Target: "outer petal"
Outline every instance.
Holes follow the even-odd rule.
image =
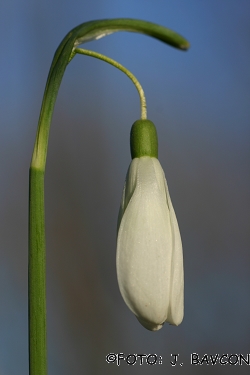
[[[170,217],[172,237],[172,251],[171,274],[171,292],[169,309],[167,321],[171,324],[178,325],[182,322],[184,313],[184,281],[183,258],[182,243],[177,220],[172,204],[169,193],[167,185],[166,180],[165,181],[166,195],[170,213]]]
[[[117,269],[118,281],[121,293],[127,305],[146,328],[157,331],[168,318],[169,304],[171,296],[171,274],[173,273],[171,265],[172,257],[172,227],[166,193],[164,173],[157,159],[148,157],[142,157],[131,162],[123,195],[120,213],[120,223],[117,242]]]

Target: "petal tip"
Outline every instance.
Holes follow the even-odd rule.
[[[161,323],[162,324],[157,324],[146,320],[137,316],[138,321],[140,322],[143,327],[150,331],[154,331],[153,332],[160,330],[163,326],[165,322]]]

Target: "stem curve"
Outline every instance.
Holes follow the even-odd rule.
[[[60,44],[55,53],[49,73],[45,89],[42,106],[40,114],[37,134],[32,161],[32,166],[41,169],[45,169],[49,132],[50,124],[56,99],[63,75],[71,56],[74,47],[91,40],[100,38],[115,32],[122,31],[136,32],[148,35],[179,49],[184,50],[188,49],[189,45],[188,41],[183,37],[175,32],[162,26],[150,22],[133,19],[106,19],[86,22],[74,28],[68,33]]]
[[[102,54],[92,51],[84,49],[79,48],[75,48],[73,53],[76,53],[85,55],[93,57],[99,59],[108,63],[120,70],[128,76],[134,84],[139,94],[141,105],[141,119],[145,120],[146,118],[147,120],[147,111],[146,100],[143,88],[135,76],[126,68],[122,65],[116,61]]]

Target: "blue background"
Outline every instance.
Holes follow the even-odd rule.
[[[178,328],[165,325],[161,331],[154,333],[145,330],[125,305],[118,290],[115,267],[116,222],[125,175],[130,162],[129,145],[130,126],[140,116],[139,99],[135,88],[126,76],[107,64],[89,57],[77,56],[67,68],[58,97],[51,130],[46,175],[47,289],[49,374],[56,374],[140,374],[236,374],[248,374],[249,366],[212,365],[190,366],[190,353],[206,354],[249,353],[250,342],[249,221],[250,199],[249,149],[250,89],[250,3],[246,0],[128,0],[86,1],[11,0],[0,3],[1,66],[0,75],[0,188],[0,375],[28,374],[27,303],[27,254],[28,172],[43,92],[48,72],[55,50],[68,31],[80,23],[94,19],[124,17],[144,19],[164,25],[184,35],[192,43],[189,52],[179,51],[143,35],[128,33],[118,33],[88,44],[84,47],[103,53],[115,59],[132,71],[142,84],[147,97],[148,117],[157,125],[159,140],[159,158],[164,169],[182,235],[185,264],[185,318]],[[162,364],[136,366],[107,364],[104,357],[111,352],[157,354],[162,357]],[[171,353],[178,353],[180,366],[170,367]]]

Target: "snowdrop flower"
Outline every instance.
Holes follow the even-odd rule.
[[[164,172],[157,158],[157,135],[153,122],[146,120],[137,120],[133,126],[131,132],[131,152],[133,159],[129,167],[124,188],[118,221],[117,250],[117,273],[119,286],[123,299],[142,325],[149,330],[156,331],[160,329],[165,322],[175,325],[179,325],[183,318],[184,281],[183,272],[183,260],[181,239],[175,213],[171,201]]]

